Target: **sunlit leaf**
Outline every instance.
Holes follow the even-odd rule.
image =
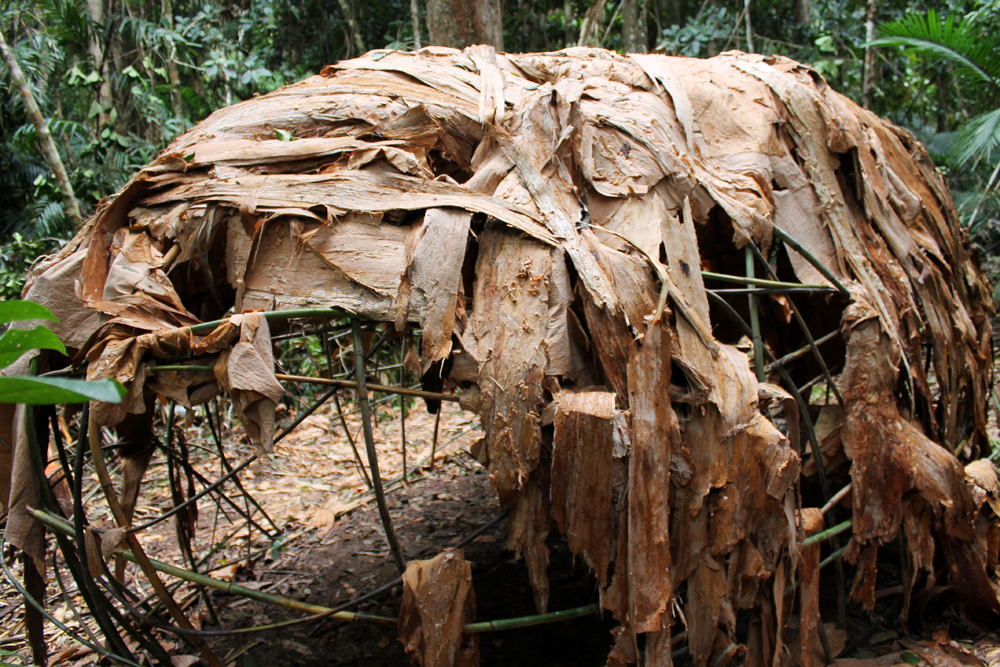
[[[41,320],[59,321],[45,306],[30,301],[14,300],[0,302],[0,324],[8,323],[15,321]]]
[[[10,329],[0,337],[0,369],[13,363],[26,352],[33,349],[43,349],[56,350],[65,355],[66,351],[63,344],[51,330],[43,326],[39,326],[29,330]]]
[[[126,393],[126,389],[117,381],[108,379],[92,381],[58,378],[18,376],[0,377],[0,403],[14,403],[38,405],[46,405],[64,403],[78,403],[90,400],[97,400],[112,403],[120,403]]]

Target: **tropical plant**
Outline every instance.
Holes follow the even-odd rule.
[[[54,377],[42,377],[26,375],[1,375],[0,380],[0,403],[13,403],[37,405],[49,405],[63,403],[76,403],[94,400],[120,404],[127,390],[118,382],[110,379],[91,381]],[[10,323],[40,320],[57,321],[56,317],[44,306],[28,301],[13,300],[0,302],[0,325],[8,325],[6,330],[0,338],[0,368],[9,367],[25,354],[33,350],[52,350],[66,355],[65,346],[50,329],[41,324],[30,329],[11,327]]]
[[[964,101],[977,112],[969,117],[958,132],[948,136],[950,147],[946,156],[954,167],[974,169],[981,164],[990,164],[995,150],[1000,146],[1000,37],[991,21],[983,20],[989,7],[963,18],[956,18],[955,14],[941,16],[932,9],[923,14],[909,14],[898,20],[880,26],[881,37],[872,42],[872,46],[898,46],[913,57],[945,63],[965,93]],[[967,220],[970,229],[976,231],[978,214],[1000,175],[999,159]]]

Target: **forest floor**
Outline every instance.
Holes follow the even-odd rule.
[[[374,504],[332,405],[326,405],[275,446],[272,456],[241,475],[243,484],[282,532],[276,543],[241,519],[231,508],[200,501],[194,555],[201,559],[215,545],[221,547],[199,571],[254,589],[333,608],[398,579]],[[533,597],[524,564],[504,549],[507,528],[484,470],[467,451],[482,434],[476,416],[448,403],[443,406],[434,467],[428,465],[436,420],[418,404],[406,421],[409,482],[403,486],[399,412],[380,405],[375,416],[375,438],[393,524],[406,560],[425,559],[462,542],[472,568],[478,621],[534,615]],[[846,631],[829,629],[840,667],[880,664],[973,664],[943,662],[948,650],[977,654],[986,665],[1000,665],[1000,639],[985,635],[943,605],[931,604],[910,620],[910,635],[898,620],[902,602],[896,573],[880,572],[880,603],[871,615],[849,604]],[[252,633],[208,638],[217,655],[235,667],[348,665],[401,666],[409,664],[394,628],[323,620]],[[610,648],[612,622],[605,613],[537,627],[479,635],[482,666],[603,666]],[[303,617],[301,613],[213,591],[208,596],[217,624],[196,588],[184,584],[175,595],[198,627],[207,631],[255,627]],[[597,602],[597,585],[583,563],[570,555],[564,538],[553,533],[548,542],[551,552],[549,610],[556,611]],[[0,662],[28,665],[20,599],[5,580],[0,591],[0,652]],[[219,477],[220,465],[210,433],[201,415],[181,417],[192,464],[208,480]],[[158,454],[147,473],[136,521],[149,518],[172,506],[164,461]],[[98,657],[48,625],[46,633],[51,664],[84,665],[99,664]],[[150,557],[183,566],[172,520],[142,533],[142,542]],[[48,611],[78,632],[81,624],[49,569]],[[396,586],[354,610],[393,617],[399,612],[400,587]],[[230,461],[251,452],[239,426],[223,416],[223,440]],[[165,633],[161,638],[179,667],[193,665],[195,651]],[[825,577],[823,618],[829,622],[837,617],[834,577]],[[98,491],[87,506],[90,522],[110,524],[110,515]],[[152,593],[136,566],[129,566],[125,583],[142,598]],[[364,460],[365,456],[357,414],[344,417]],[[226,491],[241,506],[246,502],[231,485]],[[682,647],[674,664],[691,664]],[[268,529],[271,525],[257,513],[255,520]],[[292,414],[284,413],[282,426],[291,422]]]

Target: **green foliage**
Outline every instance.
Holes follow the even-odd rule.
[[[663,37],[657,48],[668,53],[690,57],[704,57],[709,54],[709,46],[713,43],[723,42],[733,37],[736,29],[735,19],[723,5],[716,7],[708,7],[683,25],[673,25],[663,31]]]
[[[956,18],[954,14],[942,18],[932,9],[925,14],[910,14],[897,21],[886,23],[880,27],[882,37],[874,41],[873,46],[902,46],[912,57],[940,61],[950,66],[954,75],[967,86],[975,86],[977,96],[998,104],[996,108],[971,118],[954,138],[950,156],[956,165],[963,166],[989,157],[993,149],[1000,145],[1000,41],[995,32],[989,32],[972,22]]]
[[[0,377],[0,403],[13,403],[37,405],[48,405],[62,403],[77,403],[89,400],[97,400],[119,404],[127,392],[118,381],[108,379],[92,381],[44,377],[10,375]],[[52,349],[65,355],[67,349],[51,330],[44,326],[37,326],[32,329],[21,329],[8,327],[0,338],[0,368],[9,366],[31,349]],[[0,324],[38,320],[57,321],[54,315],[42,305],[27,301],[12,300],[0,302]]]
[[[27,275],[31,266],[38,257],[57,248],[63,240],[55,237],[46,237],[27,240],[18,232],[14,232],[0,249],[0,299],[14,299],[19,298]],[[58,210],[61,214],[61,203]]]

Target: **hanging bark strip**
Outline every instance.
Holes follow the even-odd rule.
[[[357,401],[360,407],[363,431],[371,474],[371,479],[382,524],[393,559],[400,573],[405,572],[406,566],[394,532],[386,501],[379,471],[369,408],[366,384],[365,356],[359,320],[352,319],[355,363],[355,374],[357,378]]]

